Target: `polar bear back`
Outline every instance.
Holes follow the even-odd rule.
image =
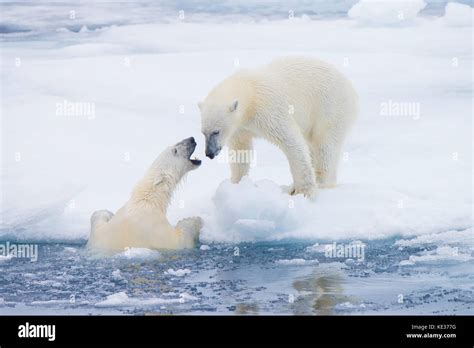
[[[357,113],[357,95],[350,81],[333,66],[318,59],[302,57],[290,57],[276,60],[261,69],[256,70],[256,79],[257,104],[262,112],[270,110],[275,115],[288,115],[294,117],[300,128],[307,134],[311,134],[316,131],[321,131],[336,124],[340,127],[345,127],[351,124]]]

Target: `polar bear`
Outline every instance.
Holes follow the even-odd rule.
[[[261,137],[278,146],[287,157],[294,182],[289,190],[290,194],[302,194],[311,198],[316,192],[317,186],[326,188],[336,186],[338,163],[342,150],[343,142],[358,113],[358,96],[350,81],[343,76],[336,68],[320,60],[302,57],[290,57],[276,60],[259,69],[239,71],[218,84],[199,105],[201,111],[202,131],[206,139],[206,156],[212,159],[218,155],[223,145],[229,145],[229,152],[240,153],[252,151],[252,138]],[[231,181],[236,184],[249,172],[249,161],[239,161],[231,163]]]
[[[128,247],[137,247],[153,249],[175,249],[192,248],[197,241],[202,224],[202,220],[198,217],[184,219],[179,222],[176,227],[171,226],[166,217],[167,208],[174,190],[185,174],[201,166],[201,162],[198,158],[190,159],[196,147],[195,139],[191,137],[165,149],[153,163],[142,179],[136,184],[127,203],[114,214],[105,210],[94,212],[91,218],[91,232],[87,247],[94,250],[98,250],[110,254],[122,251]]]

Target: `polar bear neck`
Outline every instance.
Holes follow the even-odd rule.
[[[181,180],[181,178],[175,176],[163,174],[157,177],[154,175],[147,174],[141,181],[136,184],[132,192],[130,203],[134,206],[145,206],[153,209],[165,214],[172,197],[173,193]]]

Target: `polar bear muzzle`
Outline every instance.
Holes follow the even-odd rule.
[[[186,155],[190,162],[195,166],[200,166],[202,161],[197,158],[196,157],[192,158],[191,157],[194,152],[196,148],[197,144],[193,136],[189,138],[185,139],[180,142],[174,146],[177,147],[184,146],[186,150]]]
[[[206,151],[205,149],[206,156],[212,159],[220,153],[221,147],[219,144],[219,137],[220,133],[218,132],[214,132],[207,136],[206,137]]]

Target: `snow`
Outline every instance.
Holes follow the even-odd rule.
[[[182,277],[186,275],[191,273],[191,270],[187,269],[181,269],[173,270],[171,268],[164,272],[164,274],[171,275],[175,276]]]
[[[46,301],[32,301],[30,304],[34,306],[45,306],[62,305],[66,305],[72,303],[68,300],[48,300]]]
[[[337,303],[336,308],[345,309],[351,309],[364,308],[367,306],[363,303],[359,304],[354,304],[350,302],[344,302],[339,304],[338,305]]]
[[[11,260],[13,257],[14,256],[10,254],[8,255],[0,255],[0,262],[3,262]]]
[[[163,256],[162,255],[159,251],[143,248],[127,248],[126,250],[113,256],[113,257],[117,259],[138,260],[150,260],[159,259]]]
[[[136,298],[130,297],[124,292],[119,292],[107,296],[106,299],[95,304],[96,307],[134,307],[153,306],[165,304],[181,303],[185,303],[187,301],[194,301],[199,298],[193,296],[186,293],[182,293],[179,298],[170,299],[166,299],[157,297],[143,298]]]
[[[459,251],[457,247],[443,246],[442,247],[438,247],[434,250],[426,252],[421,255],[410,255],[409,260],[403,260],[400,262],[400,266],[404,266],[413,265],[420,263],[431,263],[452,261],[459,262],[464,262],[468,261],[472,259],[471,253],[463,253]]]
[[[458,231],[456,230],[443,232],[439,233],[422,235],[415,238],[409,239],[405,239],[397,240],[394,244],[404,247],[411,247],[429,244],[436,244],[441,243],[445,244],[460,243],[467,246],[474,247],[474,236],[473,229],[472,228],[462,231]]]
[[[453,208],[453,200],[430,200],[425,196],[410,195],[388,187],[357,184],[342,184],[333,189],[320,191],[314,202],[300,196],[292,197],[283,192],[280,186],[268,180],[255,181],[245,177],[238,186],[226,181],[219,186],[213,199],[214,203],[214,213],[206,221],[206,225],[201,237],[204,241],[234,242],[278,240],[292,238],[333,240],[358,238],[377,239],[392,235],[413,235],[448,229],[453,226],[468,227],[471,222],[469,214],[470,206],[468,202],[459,202],[457,209]],[[243,221],[256,221],[251,229]]]
[[[77,248],[69,247],[65,247],[64,250],[65,251],[69,253],[75,253],[73,254],[77,253],[78,249]]]
[[[191,295],[187,293],[181,293],[180,295],[181,303],[184,299],[184,301],[195,301],[199,300],[199,298],[195,296]]]
[[[406,24],[406,21],[413,20],[426,5],[426,3],[422,0],[391,0],[387,1],[379,0],[361,0],[349,10],[348,15],[351,18],[365,24]]]
[[[456,27],[472,27],[474,20],[474,9],[467,5],[456,3],[451,2],[446,5],[445,12],[445,16],[441,19],[446,25]]]
[[[62,283],[57,281],[49,280],[42,280],[40,281],[34,281],[31,283],[38,285],[46,286],[56,288],[58,288],[62,286]]]
[[[472,252],[474,249],[474,236],[472,228],[461,231],[456,230],[423,235],[410,239],[404,239],[398,240],[393,244],[401,249],[406,248],[421,248],[422,250],[415,254],[409,256],[407,260],[400,261],[400,266],[410,266],[420,264],[445,263],[447,264],[455,262],[461,263],[472,260]],[[430,248],[429,251],[425,249]],[[436,248],[431,249],[433,246]]]
[[[310,246],[305,249],[305,252],[310,253],[324,253],[328,250],[328,246],[327,244],[323,244],[315,243],[315,244]]]
[[[112,271],[112,280],[116,282],[127,282],[127,281],[123,276],[120,270],[119,269]]]
[[[277,260],[277,263],[281,265],[290,266],[301,265],[314,264],[318,264],[318,260],[309,260],[298,258],[294,258],[296,259],[287,259]]]
[[[466,20],[470,7],[449,3],[444,18],[426,18],[418,15],[423,6],[421,1],[384,2],[384,7],[363,0],[353,7],[348,18],[328,19],[237,21],[146,21],[132,25],[94,26],[84,22],[74,30],[52,32],[16,41],[11,36],[2,45],[2,195],[0,239],[83,242],[89,236],[89,218],[93,211],[101,209],[117,210],[127,199],[133,186],[164,147],[191,135],[196,137],[198,144],[197,155],[204,160],[201,168],[189,174],[174,196],[168,215],[172,224],[185,217],[200,215],[206,224],[200,239],[203,243],[276,241],[287,239],[319,241],[407,238],[469,229],[472,225],[472,28]],[[353,81],[360,96],[361,114],[346,143],[337,188],[320,190],[314,201],[285,194],[280,187],[292,183],[287,161],[279,150],[264,141],[256,141],[257,163],[239,185],[230,184],[228,164],[205,159],[197,104],[216,83],[239,67],[249,68],[270,62],[274,58],[293,54],[314,56],[332,63]],[[65,102],[94,103],[94,115],[56,115],[57,105]],[[413,102],[420,112],[413,114],[381,113],[382,105],[399,105]],[[150,250],[130,249],[116,257],[159,259],[160,254]],[[403,9],[405,20],[395,25],[382,26],[360,25],[373,17],[375,24],[393,24],[394,11]],[[34,30],[46,24],[35,19]],[[381,11],[372,16],[375,6]],[[9,20],[15,20],[9,8]]]

